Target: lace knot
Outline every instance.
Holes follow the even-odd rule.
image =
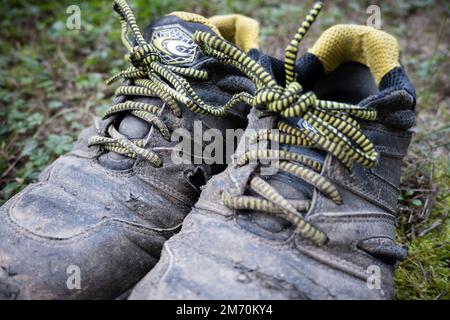
[[[149,65],[153,62],[155,61],[159,62],[162,58],[160,56],[150,44],[145,44],[143,45],[135,46],[131,52],[129,57],[130,61],[133,65],[135,67],[139,69],[145,67]]]
[[[261,109],[277,113],[284,112],[293,108],[298,109],[299,106],[302,114],[310,108],[316,106],[317,98],[313,92],[303,92],[302,86],[297,82],[293,81],[285,88],[278,85],[270,87],[264,87],[258,90],[255,95],[255,106]]]

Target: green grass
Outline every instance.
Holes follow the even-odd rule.
[[[65,28],[66,9],[73,1],[44,2],[38,1],[14,1],[12,6],[3,0],[0,5],[0,109],[0,205],[35,179],[45,166],[70,149],[80,130],[90,124],[93,117],[104,112],[114,92],[104,85],[104,80],[124,66],[123,56],[125,52],[120,40],[120,27],[108,1],[92,0],[80,3],[82,23],[80,31],[70,31]],[[449,7],[446,1],[426,0],[380,2],[384,29],[397,36],[402,47],[403,61],[418,92],[418,117],[415,136],[408,156],[405,161],[398,221],[398,240],[409,246],[409,257],[396,271],[397,296],[401,299],[450,299],[450,232],[449,227],[450,181],[449,139],[450,135],[449,40]],[[305,0],[304,5],[297,5],[298,1],[258,0],[239,1],[227,0],[133,0],[132,4],[142,25],[163,14],[178,10],[193,11],[207,16],[226,13],[237,12],[252,16],[261,22],[262,49],[281,58],[285,46],[313,2]],[[311,45],[321,31],[336,23],[366,23],[365,7],[378,1],[334,1],[329,3],[303,44],[303,50]]]

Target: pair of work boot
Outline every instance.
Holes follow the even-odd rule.
[[[400,62],[397,41],[386,33],[366,26],[337,25],[324,32],[312,48],[297,61],[298,46],[323,6],[315,5],[286,49],[284,62],[264,54],[258,49],[258,22],[241,15],[216,16],[208,19],[192,13],[176,12],[153,22],[141,33],[131,10],[125,0],[116,0],[113,5],[120,17],[123,41],[129,52],[130,67],[109,80],[122,80],[112,104],[101,121],[82,132],[75,148],[44,170],[37,181],[12,198],[0,208],[0,298],[5,299],[309,299],[389,299],[395,295],[392,276],[395,265],[406,257],[406,249],[394,242],[396,208],[400,182],[400,165],[409,145],[415,116],[415,92]],[[232,147],[237,137],[241,138],[235,151]],[[227,136],[244,129],[243,135]],[[212,150],[212,139],[219,147]]]

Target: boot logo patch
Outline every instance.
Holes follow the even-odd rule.
[[[158,50],[163,61],[167,64],[188,64],[194,62],[198,52],[198,47],[192,38],[192,34],[180,25],[165,25],[167,26],[156,27],[153,32],[151,39],[152,45]]]

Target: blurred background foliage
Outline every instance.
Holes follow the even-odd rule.
[[[99,0],[79,1],[41,1],[7,0],[0,2],[0,204],[35,180],[42,169],[59,156],[70,150],[78,133],[107,108],[113,93],[112,89],[105,86],[104,80],[126,66],[123,57],[125,50],[120,40],[120,29],[116,14],[112,11],[112,1]],[[402,50],[402,60],[417,90],[418,96],[418,117],[413,144],[404,165],[398,223],[398,239],[409,247],[410,255],[400,266],[396,273],[397,295],[399,299],[450,299],[450,228],[448,219],[450,203],[450,169],[449,150],[450,136],[449,77],[450,69],[448,49],[450,42],[448,17],[450,10],[449,1],[425,0],[369,1],[329,1],[302,46],[305,51],[323,30],[337,23],[366,23],[368,16],[365,9],[374,3],[381,7],[382,28],[398,37]],[[261,45],[264,51],[281,58],[289,37],[293,34],[311,6],[313,1],[249,0],[132,0],[131,2],[142,28],[153,19],[173,11],[182,10],[195,12],[207,16],[237,12],[251,16],[261,21]],[[81,9],[81,30],[68,30],[66,26],[67,6],[77,4]]]

